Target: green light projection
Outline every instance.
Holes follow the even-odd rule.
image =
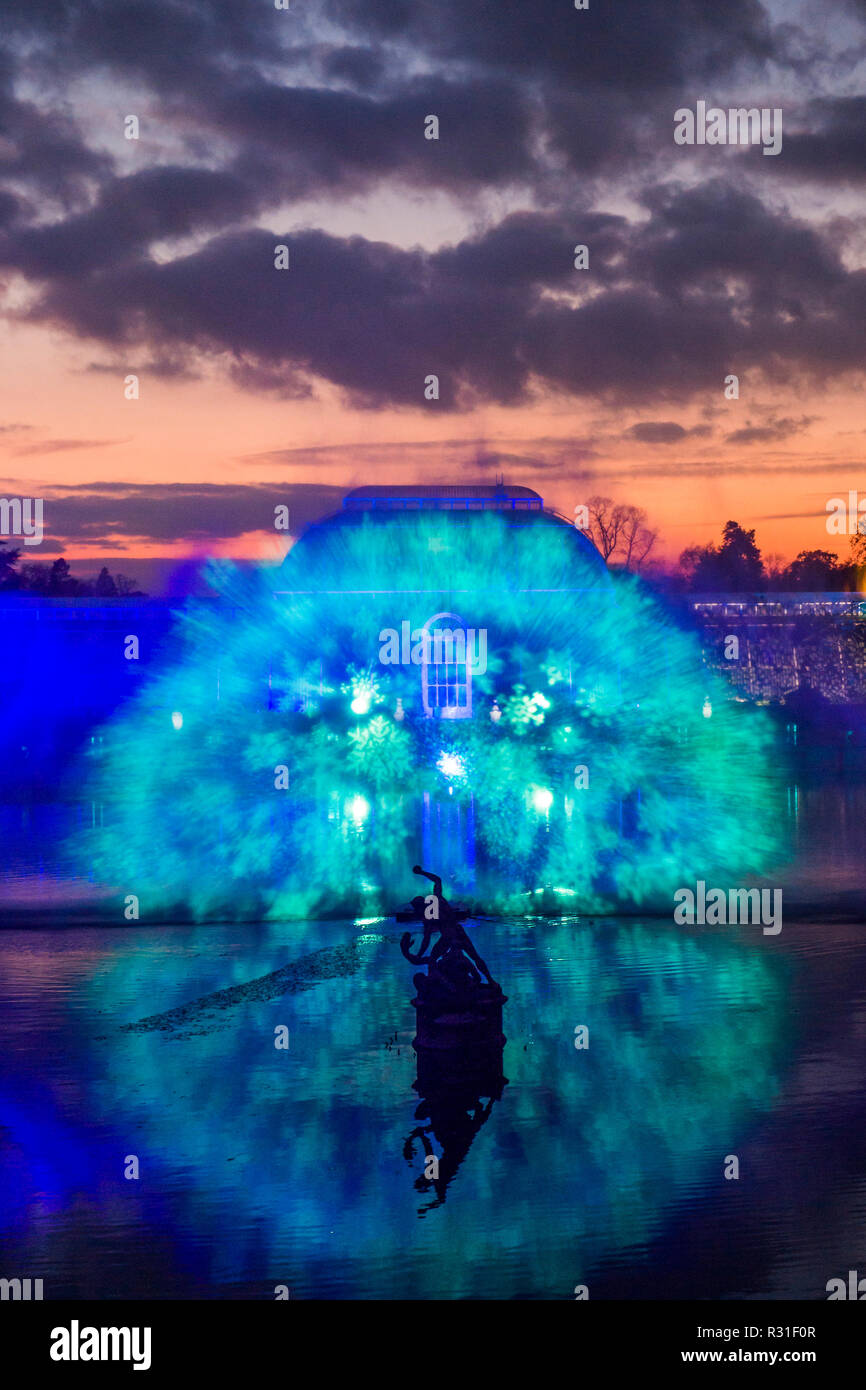
[[[172,1196],[172,1225],[207,1256],[209,1277],[218,1284],[290,1282],[293,1297],[572,1297],[573,1286],[626,1249],[632,1262],[652,1268],[651,1244],[681,1205],[724,1201],[723,1155],[738,1151],[779,1095],[790,1063],[789,963],[738,933],[615,920],[592,928],[572,920],[531,923],[509,920],[472,928],[479,947],[507,988],[505,1070],[509,1084],[463,1160],[442,1206],[418,1220],[432,1195],[415,1190],[425,1159],[402,1157],[416,1107],[411,974],[393,939],[374,926],[353,937],[343,923],[268,924],[242,946],[211,927],[153,958],[130,936],[119,935],[110,964],[103,963],[89,986],[106,1037],[88,1041],[91,1081],[77,1105],[135,1141],[153,1188]],[[289,1027],[290,1051],[273,1048],[274,1027]],[[574,1049],[577,1024],[589,1026],[589,1049]]]
[[[777,851],[772,729],[762,712],[731,701],[725,684],[703,665],[697,638],[681,630],[638,582],[611,578],[575,528],[544,520],[517,524],[495,513],[402,513],[391,515],[346,514],[307,533],[277,571],[212,563],[208,573],[224,602],[188,604],[158,674],[107,725],[89,753],[88,792],[106,805],[104,825],[83,833],[98,879],[140,899],[142,915],[183,912],[195,917],[374,915],[400,898],[407,864],[432,856],[452,887],[478,909],[514,913],[558,893],[572,911],[597,912],[631,906],[671,909],[673,890],[700,877],[728,885],[764,871]],[[463,627],[486,633],[486,658],[471,677],[472,718],[425,718],[421,665],[382,664],[380,633],[407,623],[414,634],[436,614],[456,615]]]

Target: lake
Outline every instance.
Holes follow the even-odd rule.
[[[858,910],[866,858],[866,792],[853,784],[790,788],[788,818],[794,858],[779,879],[793,908],[777,937],[757,927],[680,927],[665,919],[522,919],[469,921],[467,929],[507,995],[500,1080],[450,1091],[417,1082],[412,976],[393,921],[107,927],[54,924],[16,928],[14,902],[74,899],[75,888],[50,863],[39,869],[28,850],[40,812],[9,846],[5,928],[0,934],[0,1059],[0,1275],[43,1278],[46,1298],[271,1298],[284,1285],[293,1299],[572,1299],[581,1284],[592,1298],[825,1298],[827,1280],[866,1265],[866,944]],[[2,817],[8,836],[24,808],[6,807]],[[424,1178],[428,1154],[438,1157],[439,1180]]]

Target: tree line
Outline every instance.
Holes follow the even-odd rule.
[[[135,581],[120,573],[112,575],[104,565],[94,580],[82,580],[72,574],[69,563],[62,556],[51,563],[26,563],[19,566],[20,551],[9,548],[4,542],[0,542],[0,591],[47,597],[145,597],[144,592],[136,587]]]
[[[764,559],[755,541],[755,530],[747,530],[734,521],[728,521],[723,528],[721,544],[688,547],[680,556],[678,575],[681,585],[690,592],[732,591],[736,592],[773,591],[827,592],[856,590],[858,586],[858,570],[866,561],[863,545],[858,546],[866,537],[853,538],[851,559],[847,561],[824,549],[801,550],[793,561],[785,564],[776,555]]]
[[[658,533],[648,525],[644,509],[596,495],[587,502],[588,523],[584,529],[608,565],[636,573],[651,571],[652,577],[682,592],[829,591],[852,591],[858,589],[858,570],[866,565],[866,534],[852,537],[850,561],[822,549],[803,550],[787,565],[776,556],[763,557],[755,539],[755,530],[747,530],[732,519],[724,525],[720,543],[689,546],[681,554],[673,573],[666,574],[651,560]],[[81,580],[72,574],[68,563],[62,556],[51,563],[26,563],[19,566],[20,553],[0,541],[0,591],[51,597],[145,597],[133,580],[120,573],[112,575],[104,565],[94,580]]]
[[[755,539],[755,530],[747,530],[733,519],[724,525],[720,543],[686,547],[672,573],[665,573],[651,559],[658,533],[649,527],[645,510],[601,496],[593,496],[586,505],[589,520],[585,530],[608,565],[636,573],[650,572],[653,578],[684,592],[713,592],[798,591],[807,592],[852,591],[858,588],[858,570],[866,564],[866,534],[852,537],[850,560],[840,559],[836,554],[820,548],[800,551],[795,559],[785,564],[778,556],[763,557]]]

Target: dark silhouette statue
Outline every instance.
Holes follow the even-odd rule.
[[[415,916],[424,922],[424,935],[417,953],[411,950],[412,933],[406,932],[401,939],[401,951],[410,963],[427,966],[427,974],[419,973],[413,978],[422,1004],[469,1005],[481,998],[480,986],[486,985],[501,997],[501,990],[461,924],[465,914],[452,907],[443,896],[441,878],[415,865],[412,872],[430,879],[434,892],[426,896],[416,896],[411,903]],[[431,947],[431,939],[437,931],[440,939]]]
[[[434,893],[413,898],[408,908],[396,914],[398,920],[423,923],[423,938],[417,951],[412,950],[412,932],[403,933],[400,950],[408,961],[424,968],[414,975],[417,1032],[412,1044],[417,1056],[417,1076],[414,1087],[421,1099],[414,1116],[418,1123],[404,1143],[404,1157],[411,1163],[415,1157],[415,1143],[420,1139],[432,1175],[417,1177],[415,1185],[420,1192],[435,1192],[435,1198],[418,1212],[420,1216],[445,1201],[447,1189],[504,1087],[502,1013],[506,998],[461,924],[468,914],[449,904],[443,895],[441,878],[415,865],[412,872],[430,879]],[[434,1139],[442,1152],[437,1155]]]
[[[500,1076],[491,1088],[467,1087],[461,1096],[441,1089],[422,1099],[414,1118],[426,1120],[411,1131],[404,1144],[403,1155],[409,1163],[415,1162],[415,1141],[421,1139],[425,1158],[437,1157],[436,1175],[428,1178],[420,1174],[413,1185],[421,1193],[435,1192],[435,1199],[419,1210],[420,1216],[445,1202],[448,1187],[469,1150],[476,1135],[490,1115],[494,1102],[501,1097],[506,1080]],[[437,1155],[433,1141],[434,1137],[442,1152]],[[487,1094],[487,1101],[482,1100],[482,1094]]]

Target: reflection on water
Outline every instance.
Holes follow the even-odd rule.
[[[29,805],[0,803],[0,921],[14,924],[22,910],[29,920],[36,914],[48,924],[62,917],[82,921],[121,919],[124,889],[99,882],[92,865],[82,861],[73,848],[80,832],[106,824],[112,816],[111,807],[101,803],[91,802],[46,802]],[[818,779],[788,786],[781,807],[785,820],[780,838],[784,847],[781,860],[763,882],[783,888],[786,914],[812,918],[820,914],[866,917],[866,783]]]
[[[389,931],[338,924],[272,927],[244,935],[235,927],[4,934],[2,1005],[10,1013],[1,1092],[4,1157],[13,1180],[4,1186],[5,1260],[45,1280],[50,1293],[272,1296],[275,1284],[288,1283],[293,1297],[565,1297],[632,1250],[646,1253],[683,1203],[699,1213],[724,1199],[723,1158],[741,1146],[776,1100],[792,1055],[785,1008],[788,964],[756,939],[694,934],[662,925],[506,922],[472,928],[496,976],[506,983],[504,1086],[495,1094],[444,1097],[428,1085],[418,1105],[409,973]],[[440,1184],[424,1179],[425,1153],[441,1153]],[[124,1180],[124,1164],[132,1153],[140,1159],[140,1180]],[[575,1027],[589,1028],[589,1048],[575,1049]],[[273,1046],[279,1025],[289,1028],[289,1050]]]
[[[863,935],[866,787],[818,785],[790,788],[787,817],[794,856],[778,877],[793,912],[776,939],[755,929],[683,929],[662,921],[476,922],[471,934],[506,993],[502,1063],[458,1087],[418,1070],[411,970],[399,953],[397,924],[304,923],[153,927],[57,927],[56,908],[82,908],[95,886],[56,856],[72,818],[99,815],[92,806],[0,807],[7,927],[0,934],[0,1275],[44,1278],[46,1297],[271,1297],[285,1283],[295,1298],[572,1298],[576,1284],[588,1284],[591,1297],[824,1297],[827,1280],[861,1262],[866,1193],[866,948]],[[46,911],[39,930],[14,929],[18,903],[30,901]],[[728,1154],[740,1158],[740,1180],[723,1179]],[[589,1028],[589,1048],[574,1048],[576,1026]],[[132,1154],[140,1160],[138,1181],[122,1176]],[[273,1046],[279,1025],[289,1030],[289,1050]],[[439,1175],[425,1176],[431,1154],[439,1157]]]

